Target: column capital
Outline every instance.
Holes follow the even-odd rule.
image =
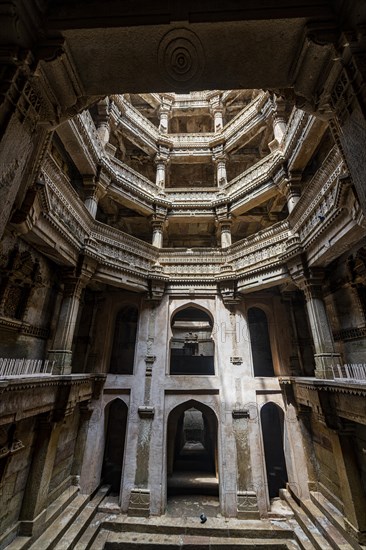
[[[307,300],[315,298],[320,298],[321,300],[323,296],[324,268],[306,268],[305,265],[302,269],[298,268],[297,272],[292,274],[292,278],[295,283],[304,293]]]

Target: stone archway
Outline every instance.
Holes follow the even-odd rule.
[[[106,421],[106,431],[105,446],[101,478],[104,483],[110,485],[112,493],[119,494],[120,489],[123,466],[128,409],[127,405],[120,399],[116,399],[107,405],[105,413]]]
[[[271,499],[279,496],[279,490],[286,487],[288,479],[284,449],[284,414],[281,408],[271,401],[262,407],[260,415],[261,421],[264,450],[264,454],[266,469],[269,498]]]
[[[178,495],[193,495],[198,498],[202,496],[219,497],[217,436],[218,426],[216,415],[210,407],[195,400],[189,400],[173,409],[169,415],[167,427],[167,498]]]

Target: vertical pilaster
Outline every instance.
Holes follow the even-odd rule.
[[[147,517],[150,515],[150,498],[149,473],[150,449],[155,411],[154,405],[151,401],[151,390],[153,371],[153,365],[155,361],[155,356],[151,355],[153,343],[155,339],[156,321],[156,307],[154,303],[151,303],[149,314],[147,338],[147,353],[145,357],[146,367],[144,385],[144,391],[143,402],[138,408],[138,435],[136,459],[136,466],[134,484],[130,494],[128,510],[128,515]]]
[[[20,534],[29,536],[40,533],[43,524],[45,520],[45,515],[50,482],[52,474],[62,422],[52,422],[48,415],[42,415],[38,421],[37,432],[33,455],[24,496],[20,517],[21,521],[20,528]]]
[[[346,529],[357,539],[360,544],[366,544],[366,497],[364,492],[362,479],[361,479],[355,451],[354,432],[354,426],[350,423],[344,423],[338,432],[331,432],[332,442],[333,454],[337,469],[343,505],[345,525]]]
[[[233,430],[236,444],[237,464],[237,516],[241,519],[259,519],[259,513],[256,493],[253,488],[250,451],[249,432],[249,428],[248,421],[250,417],[249,410],[243,409],[237,409],[232,412],[233,420]]]
[[[79,407],[79,423],[77,437],[74,452],[74,457],[72,466],[71,471],[72,481],[74,485],[79,485],[80,479],[80,475],[83,462],[84,454],[86,443],[88,433],[89,423],[93,410],[90,408],[89,403],[82,403]]]

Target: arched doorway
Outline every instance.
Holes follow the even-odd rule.
[[[217,436],[218,424],[216,416],[211,408],[194,400],[191,400],[178,406],[172,410],[168,418],[167,437],[167,490],[168,498],[179,495],[193,495],[198,498],[202,496],[218,497],[219,493],[218,467],[217,460]]]
[[[101,477],[102,482],[111,486],[111,492],[118,495],[120,490],[124,453],[127,422],[128,408],[126,404],[121,399],[114,399],[106,408],[105,414],[106,422],[106,430],[105,447]]]
[[[279,490],[286,487],[288,478],[284,450],[284,414],[281,408],[271,402],[266,404],[262,407],[260,415],[261,421],[265,460],[269,497],[274,498],[279,496]]]
[[[254,376],[271,377],[275,376],[272,357],[267,317],[265,313],[261,308],[253,307],[248,310],[248,320],[252,353],[253,362]]]
[[[195,307],[187,307],[180,310],[173,316],[171,325],[172,329],[172,336],[170,344],[170,374],[189,375],[212,375],[215,373],[214,366],[214,343],[212,337],[212,329],[213,323],[211,317],[204,311]]]
[[[126,306],[118,312],[116,319],[110,364],[110,373],[117,374],[133,374],[133,370],[135,351],[138,316],[138,309],[134,306]]]

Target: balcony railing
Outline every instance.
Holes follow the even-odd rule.
[[[357,364],[355,363],[349,363],[351,364],[338,365],[332,368],[335,381],[340,379],[351,382],[362,382],[366,383],[366,364],[362,363]]]
[[[35,359],[31,359],[21,358],[17,359],[13,358],[0,358],[0,378],[17,376],[32,375],[51,375],[53,371],[54,361]]]

